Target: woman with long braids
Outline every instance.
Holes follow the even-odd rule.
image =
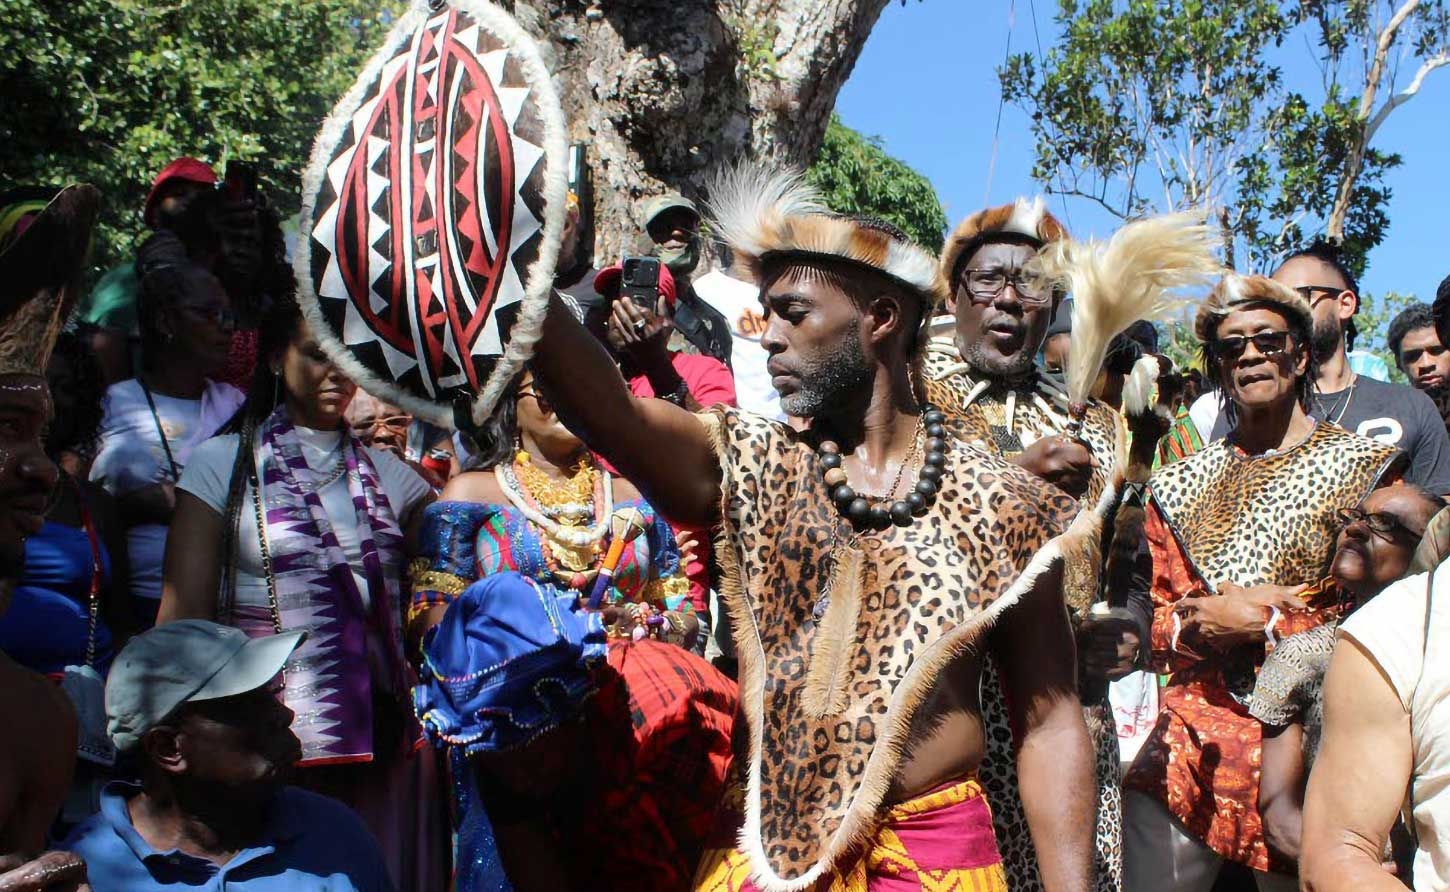
[[[562,592],[572,591],[606,612],[606,620],[614,637],[652,637],[702,651],[701,622],[690,601],[680,553],[670,527],[629,482],[610,473],[564,425],[526,372],[505,391],[495,415],[485,424],[471,468],[449,481],[440,501],[427,510],[419,540],[426,552],[414,561],[412,605],[409,614],[409,641],[420,644],[424,633],[439,621],[446,606],[472,582],[496,573],[514,571]]]
[[[282,694],[303,749],[297,783],[353,806],[379,840],[398,888],[443,889],[449,873],[447,818],[438,791],[434,755],[423,746],[410,704],[412,676],[403,655],[400,593],[405,557],[404,540],[433,496],[430,487],[392,454],[362,447],[345,422],[345,412],[357,388],[331,363],[313,338],[293,300],[279,301],[262,327],[256,375],[245,406],[226,433],[198,447],[179,487],[174,537],[168,550],[160,623],[196,617],[232,624],[257,637],[301,629],[309,633],[284,672]]]

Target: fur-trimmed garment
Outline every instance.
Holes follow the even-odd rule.
[[[1152,552],[1154,617],[1151,635],[1154,671],[1172,676],[1162,691],[1160,717],[1124,780],[1124,787],[1154,797],[1196,838],[1219,856],[1258,871],[1292,872],[1292,864],[1280,863],[1267,847],[1256,803],[1260,780],[1262,728],[1246,709],[1257,674],[1273,644],[1264,638],[1221,652],[1204,648],[1184,629],[1176,607],[1186,597],[1215,596],[1223,585],[1293,585],[1321,581],[1333,554],[1338,527],[1336,512],[1359,504],[1397,462],[1397,449],[1319,422],[1304,440],[1277,453],[1249,456],[1224,439],[1157,471],[1150,481],[1152,498],[1144,525]],[[1280,638],[1313,628],[1338,615],[1338,597],[1317,586],[1300,594],[1308,608],[1285,611],[1272,630]]]
[[[1339,529],[1335,510],[1356,506],[1397,458],[1397,448],[1318,422],[1311,433],[1298,444],[1277,453],[1250,457],[1224,439],[1156,472],[1149,483],[1153,502],[1186,552],[1194,570],[1212,591],[1225,582],[1246,586],[1267,583],[1289,585],[1320,579],[1325,573]]]
[[[950,336],[933,339],[923,361],[922,374],[929,402],[948,414],[948,428],[958,439],[1010,459],[1041,438],[1060,434],[1066,425],[1065,394],[1041,374],[1017,387],[977,385],[964,365]],[[1036,892],[1042,888],[1035,847],[1029,833],[1016,772],[1014,736],[998,666],[989,659],[982,678],[981,705],[987,748],[980,777],[993,803],[993,818],[1011,892]],[[1118,892],[1122,883],[1121,808],[1119,749],[1111,711],[1105,699],[1083,705],[1095,753],[1095,773],[1098,784],[1098,821],[1095,836],[1096,889],[1100,892]],[[1102,515],[1112,508],[1116,490],[1116,480],[1125,457],[1126,429],[1120,414],[1100,402],[1092,402],[1081,434],[1097,462],[1081,505],[1086,515]],[[1065,567],[1064,592],[1075,624],[1098,597],[1101,550],[1096,535],[1080,559]]]
[[[1082,537],[1079,528],[1068,529],[1078,503],[1010,463],[958,441],[949,448],[942,489],[926,515],[910,526],[853,534],[829,497],[811,436],[748,413],[719,408],[699,416],[712,437],[722,470],[722,521],[716,548],[726,575],[721,596],[730,612],[740,664],[741,708],[746,721],[737,723],[732,781],[742,794],[742,813],[728,820],[750,860],[753,882],[765,892],[803,890],[834,871],[877,830],[887,790],[917,732],[912,723],[943,671],[977,647],[1001,615],[1029,590],[1033,580]]]

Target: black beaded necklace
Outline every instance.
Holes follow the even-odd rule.
[[[848,483],[839,444],[829,439],[822,439],[817,448],[825,484],[838,511],[859,528],[884,529],[892,524],[903,527],[910,526],[934,501],[944,475],[947,445],[944,413],[929,404],[924,406],[920,421],[925,439],[922,464],[915,486],[901,499],[892,501],[889,508],[881,504],[872,504],[871,498],[854,490]],[[894,493],[900,481],[900,475],[911,462],[915,454],[918,437],[914,437],[911,451],[905,460],[889,495]]]

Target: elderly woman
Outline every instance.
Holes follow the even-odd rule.
[[[1209,890],[1225,858],[1251,868],[1261,889],[1297,888],[1292,865],[1270,854],[1257,806],[1261,759],[1261,726],[1247,711],[1259,666],[1282,638],[1319,625],[1337,613],[1336,596],[1323,585],[1340,527],[1339,512],[1356,508],[1398,460],[1396,450],[1312,419],[1306,412],[1313,374],[1310,306],[1299,294],[1265,277],[1229,274],[1217,286],[1199,310],[1195,327],[1210,378],[1224,393],[1232,429],[1227,438],[1158,471],[1150,481],[1151,502],[1144,522],[1153,562],[1151,646],[1155,670],[1172,676],[1163,692],[1161,717],[1125,778],[1125,887],[1129,890]]]
[[[1258,676],[1249,712],[1265,726],[1258,803],[1270,849],[1297,862],[1300,854],[1304,788],[1319,747],[1323,720],[1323,682],[1335,644],[1340,617],[1333,617],[1320,626],[1287,638],[1267,659]],[[1444,500],[1410,484],[1378,488],[1359,509],[1346,511],[1329,572],[1346,614],[1354,612],[1407,573],[1431,518],[1446,505]]]

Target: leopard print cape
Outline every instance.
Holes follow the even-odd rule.
[[[1301,443],[1280,452],[1250,457],[1221,439],[1153,474],[1149,484],[1151,496],[1199,577],[1212,590],[1225,583],[1290,585],[1320,578],[1326,572],[1338,531],[1336,511],[1358,505],[1399,458],[1399,450],[1328,424],[1318,423]]]
[[[1078,506],[1070,497],[1012,464],[958,441],[948,448],[947,473],[935,502],[913,526],[851,534],[826,492],[813,440],[780,423],[722,407],[700,415],[711,437],[722,469],[722,516],[716,548],[725,574],[721,597],[730,612],[740,665],[741,711],[747,721],[737,723],[734,782],[744,787],[739,843],[750,856],[754,881],[766,892],[792,892],[809,888],[874,831],[884,797],[913,740],[913,720],[940,675],[959,659],[972,659],[997,619],[1029,590],[1034,578],[1070,551],[1081,532],[1069,526]],[[837,585],[835,564],[856,566],[859,585]],[[858,551],[859,560],[843,561],[848,551]]]

